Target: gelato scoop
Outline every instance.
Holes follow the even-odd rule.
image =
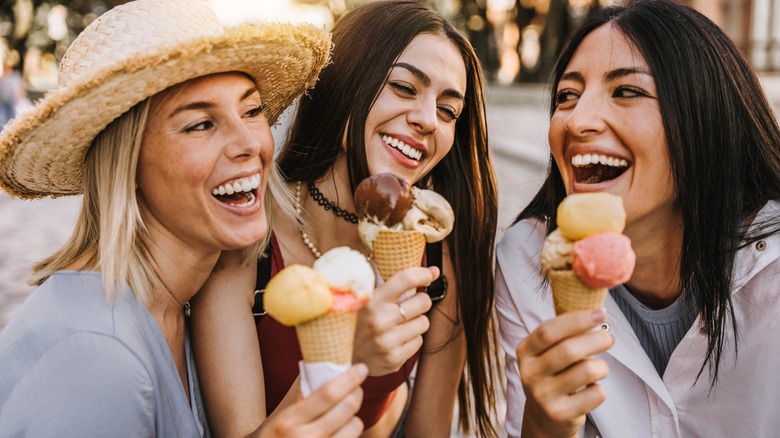
[[[352,309],[357,305],[356,311],[370,298],[373,293],[375,282],[374,270],[363,254],[348,247],[344,246],[330,249],[313,263],[313,269],[325,277],[329,283],[334,296],[333,308]]]
[[[264,297],[264,305],[268,314],[284,325],[292,326],[308,321],[324,314],[329,310],[333,301],[333,296],[330,290],[330,286],[326,278],[311,268],[301,265],[291,265],[282,270],[269,281],[266,287]]]
[[[444,197],[431,190],[425,190],[414,187],[412,190],[414,200],[412,206],[404,217],[402,223],[404,229],[419,231],[425,236],[427,242],[435,242],[443,240],[452,231],[454,223],[454,213],[450,205]]]
[[[403,178],[390,173],[385,173],[372,176],[362,181],[358,186],[354,194],[354,200],[357,214],[359,218],[368,218],[375,223],[381,223],[388,227],[393,227],[401,222],[412,204],[413,199],[410,184]]]
[[[571,240],[577,240],[594,234],[606,232],[622,233],[625,226],[626,216],[623,206],[622,197],[604,192],[594,192],[592,193],[578,193],[567,196],[559,205],[557,211],[557,224],[564,236]]]
[[[631,246],[630,240],[626,235],[608,232],[593,235],[576,241],[573,246],[573,270],[582,282],[593,288],[613,287],[629,280],[634,268],[636,256]]]
[[[546,276],[550,270],[556,270],[571,269],[573,262],[573,253],[574,242],[564,237],[559,228],[555,229],[547,238],[543,246],[541,258],[542,274]]]

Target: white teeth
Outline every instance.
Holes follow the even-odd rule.
[[[217,187],[212,190],[212,194],[215,196],[222,195],[231,195],[235,193],[240,193],[245,192],[255,197],[251,192],[260,186],[261,177],[258,173],[253,176],[224,184]]]
[[[411,159],[420,160],[422,156],[422,152],[414,148],[395,138],[384,135],[382,138],[385,143],[400,151],[400,152]]]
[[[599,164],[614,167],[628,167],[628,160],[596,154],[578,154],[571,157],[571,164],[574,166],[586,166],[592,164]]]

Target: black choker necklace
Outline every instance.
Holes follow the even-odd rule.
[[[312,198],[321,206],[326,210],[332,210],[335,215],[342,218],[346,221],[355,224],[359,223],[357,215],[340,208],[333,202],[327,198],[318,190],[313,182],[308,182],[308,190]]]

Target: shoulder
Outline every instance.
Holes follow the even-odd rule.
[[[2,383],[5,400],[0,411],[0,435],[47,436],[113,436],[119,431],[128,431],[128,435],[143,436],[154,436],[154,417],[155,407],[153,383],[150,373],[142,360],[121,341],[108,335],[90,332],[75,332],[50,345],[36,358],[28,356],[29,361],[23,370],[17,368],[13,382],[4,374]]]

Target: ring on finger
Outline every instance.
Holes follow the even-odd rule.
[[[406,316],[404,311],[401,305],[399,303],[398,305],[398,309],[401,316],[403,320],[403,322],[407,322],[407,316]]]

